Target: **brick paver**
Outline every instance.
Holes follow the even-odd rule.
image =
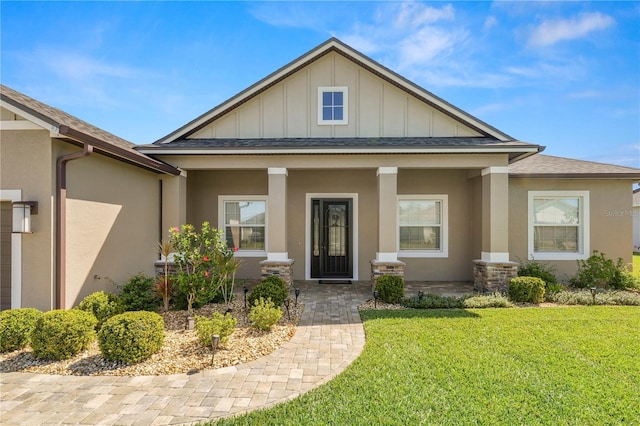
[[[289,342],[268,356],[242,365],[197,373],[165,376],[121,377],[102,376],[98,377],[60,376],[16,372],[2,374],[0,378],[0,423],[5,426],[30,424],[145,425],[188,424],[232,415],[273,405],[306,392],[331,379],[344,370],[362,351],[365,340],[364,331],[357,309],[359,304],[370,298],[370,286],[366,283],[325,285],[307,282],[295,282],[301,290],[300,301],[306,304],[304,313],[295,335]]]

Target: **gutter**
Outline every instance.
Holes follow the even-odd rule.
[[[65,309],[66,291],[66,164],[71,161],[92,155],[94,147],[91,144],[85,143],[82,151],[69,154],[58,157],[56,163],[56,280],[55,284],[56,292],[56,309]]]

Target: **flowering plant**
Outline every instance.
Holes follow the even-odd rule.
[[[193,314],[193,302],[206,303],[212,300],[221,289],[226,303],[232,294],[228,293],[228,282],[233,279],[239,263],[233,258],[233,250],[229,249],[224,240],[222,231],[212,228],[208,222],[203,222],[200,232],[196,232],[194,226],[189,224],[182,225],[181,229],[175,228],[170,228],[170,240],[176,253],[174,259],[178,267],[177,282],[180,290],[186,295],[189,315]]]

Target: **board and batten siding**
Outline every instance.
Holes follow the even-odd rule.
[[[333,52],[320,58],[189,136],[194,139],[205,138],[296,138],[319,137],[435,137],[458,136],[481,136],[478,132],[453,119],[415,97],[400,89],[337,53]],[[348,125],[318,125],[318,87],[335,87],[348,87]]]

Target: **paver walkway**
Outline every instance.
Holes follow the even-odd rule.
[[[356,307],[371,297],[370,285],[366,283],[324,285],[306,282],[295,283],[301,290],[300,301],[306,304],[301,321],[294,337],[281,348],[271,354],[250,363],[188,375],[125,377],[101,376],[59,376],[16,372],[2,374],[0,378],[0,425],[72,424],[101,425],[156,425],[192,423],[236,414],[273,405],[293,398],[331,379],[344,370],[361,352],[365,344],[364,330]]]

